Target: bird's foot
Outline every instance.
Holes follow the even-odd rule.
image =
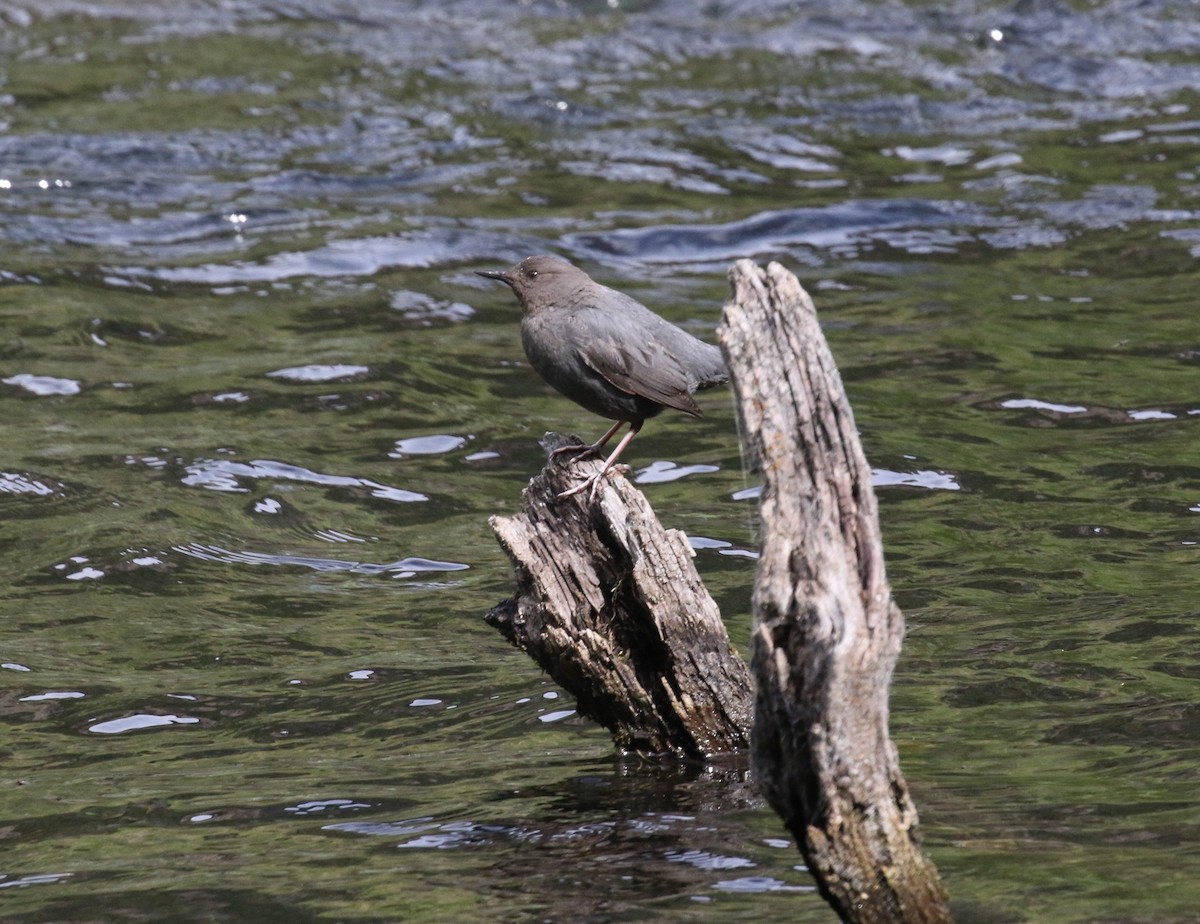
[[[557,499],[564,499],[581,493],[590,488],[589,498],[588,499],[589,503],[594,503],[596,499],[600,485],[607,471],[601,471],[585,478],[578,484],[571,488],[558,494]]]
[[[575,457],[570,461],[579,461],[595,456],[602,447],[598,444],[584,445],[576,444],[559,447],[551,451],[549,455],[551,459],[569,455]]]
[[[616,448],[596,473],[584,479],[582,483],[558,495],[559,498],[566,498],[580,493],[590,487],[589,502],[594,503],[601,483],[609,470],[613,469],[622,452],[635,435],[640,431],[642,420],[631,423],[629,432],[624,436]],[[597,443],[586,447],[573,446],[565,447],[553,451],[552,455],[565,449],[581,450],[579,458],[599,452],[624,422],[619,420]]]

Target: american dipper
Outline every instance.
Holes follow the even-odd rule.
[[[670,407],[698,417],[702,414],[692,396],[695,391],[725,383],[729,378],[720,350],[671,324],[625,294],[594,282],[584,271],[553,255],[529,256],[507,271],[476,271],[481,276],[501,280],[512,288],[522,307],[521,338],[528,361],[547,383],[591,412],[617,422],[595,443],[586,447],[562,447],[554,452],[576,452],[580,458],[597,454],[626,422],[631,426],[597,474],[558,496],[566,497],[590,488],[593,501],[600,482],[647,419]]]

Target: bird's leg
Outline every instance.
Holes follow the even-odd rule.
[[[559,447],[551,451],[550,458],[568,454],[576,455],[579,460],[599,453],[625,422],[618,421],[596,442],[587,446],[572,445]]]
[[[558,498],[565,498],[581,492],[591,487],[589,502],[594,502],[601,482],[629,443],[640,430],[645,421],[635,421],[630,423],[630,430],[620,441],[615,449],[605,462],[599,472],[587,478],[580,484],[559,494]],[[601,441],[600,446],[615,432],[616,426]]]

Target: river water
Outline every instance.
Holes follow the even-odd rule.
[[[1200,724],[1196,582],[1199,533],[1200,16],[1192,0],[725,2],[214,2],[43,2],[0,5],[0,577],[3,581],[0,920],[22,922],[832,921],[782,827],[738,774],[625,760],[524,655],[507,647],[480,617],[513,586],[486,519],[515,510],[547,429],[595,437],[605,425],[543,387],[523,362],[512,295],[472,273],[551,250],[711,340],[733,259],[782,260],[814,295],[875,471],[891,579],[910,626],[893,689],[893,737],[960,922],[1177,922],[1198,920]],[[626,456],[666,524],[686,531],[737,644],[747,647],[756,532],[752,477],[743,473],[730,398],[706,393],[702,420],[667,414],[650,423]]]

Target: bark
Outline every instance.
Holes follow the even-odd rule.
[[[888,690],[903,635],[903,615],[893,600],[885,571],[875,497],[850,407],[811,301],[794,276],[775,262],[765,270],[744,259],[729,270],[733,292],[718,333],[729,364],[750,465],[763,473],[761,504],[763,543],[753,596],[755,623],[751,664],[757,685],[752,751],[753,769],[770,802],[794,836],[828,900],[846,922],[949,922],[947,897],[932,863],[921,853],[916,812],[888,732]]]
[[[484,617],[513,643],[527,652],[556,682],[576,698],[578,711],[610,729],[619,748],[644,754],[670,753],[699,758],[748,750],[752,700],[749,668],[731,645],[718,610],[695,570],[692,551],[683,532],[663,528],[643,495],[618,471],[609,472],[593,504],[586,493],[561,499],[556,496],[599,467],[599,461],[552,461],[526,487],[520,514],[490,519],[494,532],[516,567],[518,592]],[[543,444],[549,451],[566,441],[550,433]]]

